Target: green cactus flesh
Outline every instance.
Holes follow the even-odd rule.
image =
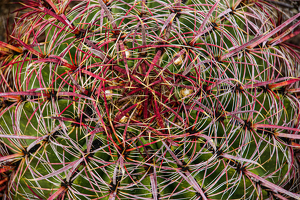
[[[299,170],[299,114],[300,102],[298,97],[300,58],[298,46],[287,43],[299,23],[300,13],[283,21],[281,12],[273,5],[264,1],[238,0],[231,1],[189,0],[123,0],[118,1],[82,0],[73,5],[70,0],[47,1],[26,0],[17,15],[8,43],[1,42],[0,114],[1,172],[9,175],[9,180],[3,194],[4,199],[181,199],[300,199],[298,174]]]

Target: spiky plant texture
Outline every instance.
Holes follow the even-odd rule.
[[[299,153],[300,73],[299,47],[286,43],[288,39],[299,33],[300,13],[283,21],[284,15],[270,1],[258,0],[110,0],[80,0],[74,7],[70,7],[71,0],[23,0],[23,7],[16,12],[15,23],[8,42],[0,42],[1,64],[0,122],[1,154],[1,172],[8,182],[2,199],[60,199],[155,199],[300,199],[299,188]]]

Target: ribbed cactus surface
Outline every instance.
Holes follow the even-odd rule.
[[[149,200],[176,199],[197,200],[220,199],[300,199],[299,188],[299,175],[300,103],[299,99],[300,85],[300,47],[288,43],[288,39],[299,33],[300,13],[292,17],[286,17],[271,1],[255,0],[81,0],[72,4],[71,0],[24,0],[21,8],[16,13],[15,23],[8,41],[0,43],[0,138],[1,144],[0,171],[6,186],[2,188],[3,199],[45,199],[52,200],[117,199]]]

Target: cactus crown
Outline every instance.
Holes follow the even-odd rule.
[[[231,1],[223,0],[119,0],[115,1],[95,0],[82,0],[71,6],[71,0],[24,0],[23,6],[17,13],[16,20],[8,43],[0,42],[1,63],[0,102],[1,173],[8,176],[7,186],[3,191],[4,198],[11,199],[225,199],[300,199],[298,174],[299,126],[299,47],[286,41],[300,32],[298,26],[300,13],[292,17],[287,17],[275,6],[266,1],[238,0]]]

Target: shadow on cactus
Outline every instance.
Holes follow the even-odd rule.
[[[72,4],[70,0],[64,1],[40,0],[24,0],[17,14],[10,42],[0,42],[1,70],[0,116],[1,166],[0,171],[5,179],[7,187],[2,187],[3,199],[110,199],[188,199],[300,199],[299,188],[299,125],[300,62],[299,47],[288,43],[288,39],[299,33],[300,13],[283,21],[278,17],[283,14],[271,2],[244,0],[229,1],[223,0],[212,1],[192,0],[185,1],[150,0],[120,1],[82,0]]]

